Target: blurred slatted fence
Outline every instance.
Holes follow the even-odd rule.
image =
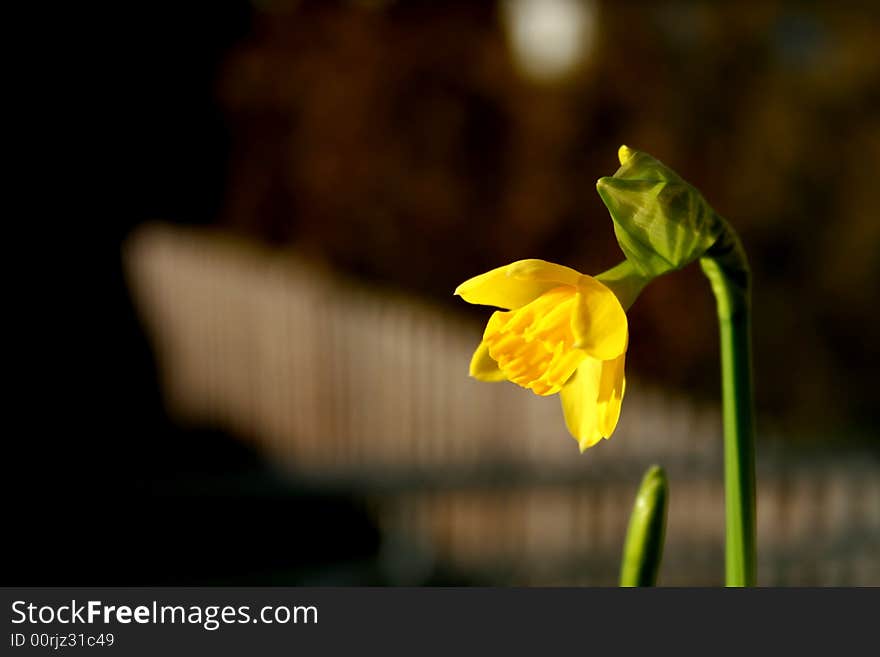
[[[565,430],[557,399],[540,399],[510,384],[482,384],[467,378],[467,365],[482,328],[418,300],[354,284],[289,252],[271,251],[218,233],[150,225],[132,235],[125,250],[129,284],[156,349],[167,406],[180,421],[220,425],[257,445],[273,462],[315,485],[351,490],[369,500],[392,546],[401,546],[492,581],[531,584],[614,584],[629,509],[642,471],[653,461],[665,465],[671,480],[671,497],[666,556],[661,584],[720,584],[723,540],[720,419],[717,409],[631,381],[616,437],[581,456]],[[760,581],[766,584],[880,584],[880,466],[859,454],[818,461],[793,456],[780,449],[761,451],[759,466]],[[407,560],[392,547],[388,557],[391,570]],[[403,568],[398,577],[405,584],[416,576]]]

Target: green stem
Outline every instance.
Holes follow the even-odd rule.
[[[630,260],[626,259],[614,267],[600,274],[596,278],[614,292],[624,309],[628,310],[633,304],[645,286],[650,282],[651,278],[640,273]]]
[[[733,234],[711,249],[701,261],[701,265],[710,282],[716,299],[720,329],[724,439],[725,500],[726,522],[726,586],[754,586],[756,579],[756,526],[754,429],[750,326],[750,290],[748,269],[743,251]]]

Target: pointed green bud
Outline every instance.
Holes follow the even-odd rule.
[[[624,547],[620,579],[620,585],[624,587],[649,586],[655,585],[661,562],[665,535],[666,515],[668,500],[668,486],[665,474],[661,467],[654,465],[649,468],[641,482],[631,516]]]
[[[648,154],[621,145],[618,153],[621,166],[613,176],[600,178],[597,183],[598,193],[609,210],[618,242],[625,255],[645,276],[654,277],[683,267],[703,256],[726,230],[726,223],[705,200],[698,190],[661,162]]]

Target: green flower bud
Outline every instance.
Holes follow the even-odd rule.
[[[668,500],[668,486],[665,474],[661,467],[655,465],[650,467],[643,477],[632,512],[625,542],[620,577],[620,585],[624,587],[649,586],[655,585],[661,562],[665,535],[666,515]]]
[[[613,176],[600,178],[597,183],[598,193],[609,210],[618,242],[625,255],[644,276],[653,277],[684,267],[704,255],[727,229],[726,223],[705,200],[698,190],[661,162],[648,154],[621,146],[618,153],[621,166]]]

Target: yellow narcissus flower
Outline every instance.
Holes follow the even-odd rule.
[[[568,267],[536,259],[518,261],[475,277],[461,284],[454,293],[470,303],[504,308],[492,314],[470,365],[470,375],[482,381],[510,381],[543,396],[559,393],[567,426],[583,451],[613,434],[618,421],[625,388],[624,363],[628,340],[627,317],[619,293],[628,308],[644,283],[631,275],[627,262],[598,277],[588,276]],[[606,275],[608,286],[599,279]]]

